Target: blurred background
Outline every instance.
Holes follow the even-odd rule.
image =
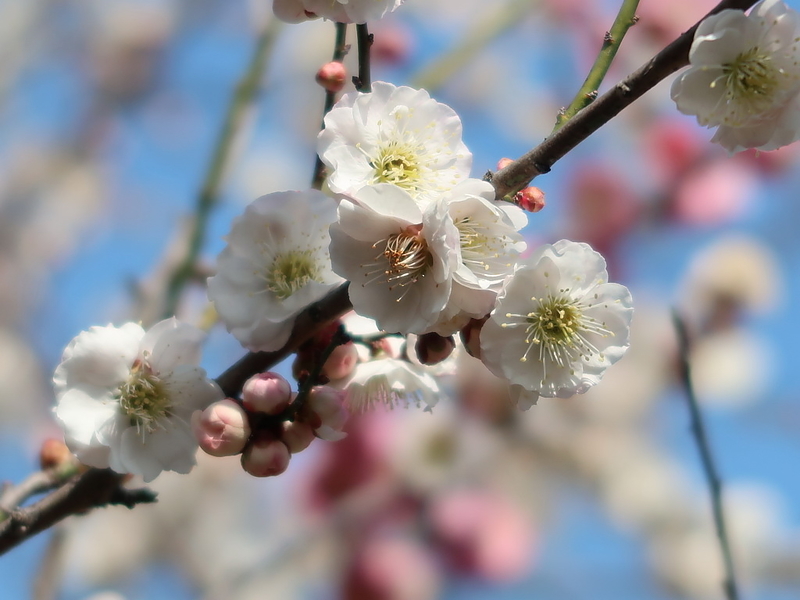
[[[547,207],[529,218],[530,246],[566,238],[590,243],[607,257],[612,279],[630,286],[636,303],[631,351],[591,393],[568,400],[545,400],[525,414],[510,407],[503,390],[478,363],[464,356],[441,376],[449,395],[429,414],[413,407],[352,418],[347,439],[337,443],[317,441],[279,477],[257,481],[242,471],[237,460],[202,457],[191,475],[162,474],[154,483],[158,505],[97,510],[36,537],[0,559],[2,598],[26,598],[45,578],[54,591],[39,591],[39,600],[372,599],[712,600],[722,598],[722,573],[706,488],[676,372],[676,341],[670,319],[671,307],[679,307],[694,333],[691,363],[725,488],[726,510],[744,599],[785,600],[800,598],[800,382],[797,371],[800,222],[798,147],[728,157],[693,120],[675,111],[667,80],[534,182],[546,193]],[[41,441],[60,434],[51,417],[51,375],[68,340],[92,325],[154,319],[164,300],[166,275],[174,268],[233,92],[265,30],[271,43],[257,94],[237,139],[195,276],[181,291],[178,315],[191,323],[205,323],[208,313],[202,284],[234,216],[251,200],[268,192],[309,187],[324,95],[313,75],[332,56],[334,24],[318,21],[283,27],[272,22],[269,0],[1,0],[0,5],[0,479],[17,483],[35,470]],[[424,87],[462,116],[465,142],[474,154],[473,176],[480,177],[503,157],[517,157],[550,134],[557,113],[579,87],[619,6],[609,0],[408,0],[397,12],[373,25],[373,79]],[[713,2],[641,0],[638,23],[626,37],[604,88],[627,75],[703,15]],[[218,324],[212,327],[203,366],[215,377],[244,353]]]

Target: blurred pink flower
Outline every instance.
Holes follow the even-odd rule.
[[[369,538],[358,550],[344,580],[342,598],[349,600],[425,600],[437,598],[440,585],[440,575],[435,566],[436,562],[428,550],[419,543],[407,537],[394,536]]]
[[[752,168],[741,160],[725,159],[709,162],[687,175],[679,186],[671,200],[671,210],[674,218],[686,224],[699,225],[715,225],[734,220],[745,212],[752,197],[757,183],[757,178]]]
[[[476,490],[462,490],[452,492],[436,499],[430,509],[431,526],[438,545],[451,567],[459,571],[477,575],[496,582],[510,581],[521,577],[529,568],[533,558],[534,538],[531,524],[525,514],[506,498],[496,493]]]

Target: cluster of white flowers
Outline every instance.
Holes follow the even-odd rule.
[[[698,27],[689,55],[691,67],[682,73],[673,83],[671,94],[680,112],[696,116],[700,125],[718,128],[712,140],[732,152],[754,147],[767,152],[800,140],[800,14],[779,0],[763,0],[747,15],[741,10],[726,9],[704,20]]]
[[[314,437],[339,440],[347,411],[363,411],[375,405],[436,404],[441,392],[430,364],[446,359],[456,347],[454,333],[482,330],[480,344],[467,344],[496,375],[507,379],[521,407],[527,408],[541,396],[562,397],[586,391],[627,350],[632,301],[626,287],[608,283],[604,260],[588,246],[566,241],[542,247],[524,262],[526,214],[515,204],[496,200],[492,184],[469,177],[473,157],[462,140],[462,123],[453,109],[432,99],[426,91],[377,82],[369,93],[346,93],[326,116],[318,141],[318,155],[327,168],[327,186],[335,198],[316,190],[276,192],[257,198],[232,224],[214,276],[208,279],[208,296],[229,332],[251,351],[276,351],[288,343],[297,315],[346,280],[356,317],[369,323],[370,334],[355,344],[343,342],[322,365],[296,366],[298,374],[318,370],[331,385],[292,395],[290,384],[274,373],[257,374],[246,383],[241,400],[223,399],[221,389],[197,366],[202,333],[173,319],[159,323],[146,333],[139,325],[97,327],[79,335],[69,345],[55,374],[58,417],[65,429],[68,445],[84,463],[151,479],[164,470],[189,471],[198,445],[214,456],[241,453],[244,469],[261,477],[284,471],[291,453],[304,449]],[[274,0],[273,9],[280,18],[293,22],[319,16],[344,23],[379,18],[398,7],[403,0]],[[260,427],[265,418],[283,420],[283,428]],[[301,359],[302,347],[296,362],[321,360],[318,349]],[[731,107],[738,127],[742,111]],[[390,338],[405,346],[391,348]]]

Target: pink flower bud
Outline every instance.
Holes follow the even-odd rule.
[[[229,398],[210,404],[204,411],[196,411],[192,414],[191,423],[193,433],[203,451],[213,456],[229,456],[237,454],[243,450],[251,432],[246,412],[239,404]]]
[[[280,438],[289,449],[290,453],[294,454],[306,449],[315,438],[314,432],[310,424],[302,422],[283,422],[283,431]]]
[[[282,442],[273,438],[254,440],[247,447],[242,455],[241,463],[244,470],[255,477],[266,477],[279,475],[287,469],[290,459],[290,454],[286,445]]]
[[[336,347],[331,354],[325,363],[323,369],[323,373],[327,376],[329,380],[334,381],[348,377],[353,371],[358,361],[358,352],[354,343],[350,342]]]
[[[322,66],[318,71],[316,75],[316,82],[323,87],[326,91],[335,93],[341,90],[344,86],[347,76],[347,72],[343,63],[336,61],[331,61]]]
[[[427,333],[418,337],[415,348],[419,361],[425,365],[434,365],[439,363],[448,358],[455,348],[455,342],[452,336],[443,337],[435,333]]]
[[[288,381],[273,371],[254,375],[244,385],[242,393],[243,404],[245,409],[252,412],[260,412],[268,414],[279,414],[289,405],[291,394],[291,387]]]
[[[514,162],[512,159],[508,158],[502,158],[498,161],[497,166],[497,171],[501,170],[513,162]]]
[[[527,187],[517,193],[514,197],[515,203],[521,208],[526,211],[534,213],[541,211],[545,206],[545,196],[543,191],[536,187]]]
[[[70,462],[77,462],[77,460],[62,439],[48,438],[42,444],[39,455],[40,465],[42,469],[46,469],[63,465]]]
[[[344,393],[329,386],[319,386],[312,389],[306,404],[307,408],[318,421],[308,423],[313,427],[316,436],[327,441],[337,441],[347,436],[342,430],[349,415],[343,404]]]

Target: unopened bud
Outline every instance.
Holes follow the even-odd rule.
[[[57,467],[76,460],[72,453],[63,441],[55,438],[48,438],[43,443],[39,455],[40,465],[42,469]]]
[[[521,208],[526,211],[534,213],[541,211],[545,206],[545,195],[543,191],[536,187],[528,187],[516,193],[514,197],[515,203]]]
[[[196,411],[192,414],[191,423],[193,433],[201,449],[212,456],[231,456],[239,453],[244,449],[251,432],[246,412],[239,404],[230,399],[225,399],[212,404],[202,411]]]
[[[307,400],[306,407],[308,412],[313,413],[308,421],[313,428],[316,436],[327,441],[337,441],[347,436],[342,430],[349,415],[343,404],[343,392],[328,386],[319,386],[312,389]]]
[[[291,387],[288,381],[275,372],[258,373],[246,381],[242,391],[242,400],[245,409],[251,412],[259,412],[267,414],[278,414],[288,407],[291,396]]]
[[[324,365],[322,372],[327,376],[329,380],[334,381],[348,377],[353,371],[358,361],[358,352],[354,343],[351,342],[338,346],[334,349]]]
[[[514,162],[513,159],[507,158],[504,157],[499,160],[497,164],[497,169],[498,171],[503,169],[507,166],[513,162]]]
[[[290,454],[286,445],[282,442],[273,438],[258,439],[249,444],[242,455],[241,463],[244,470],[255,477],[266,477],[279,475],[287,469],[290,459]]]
[[[280,438],[287,447],[292,455],[306,449],[316,437],[310,424],[302,422],[283,422],[283,430]]]
[[[336,61],[331,61],[322,66],[318,71],[316,75],[316,82],[323,87],[326,91],[335,93],[341,90],[344,86],[347,76],[347,72],[343,63]]]
[[[455,342],[452,336],[443,337],[435,333],[427,333],[418,337],[415,348],[417,356],[420,362],[425,365],[434,365],[439,363],[448,358],[455,348]]]

